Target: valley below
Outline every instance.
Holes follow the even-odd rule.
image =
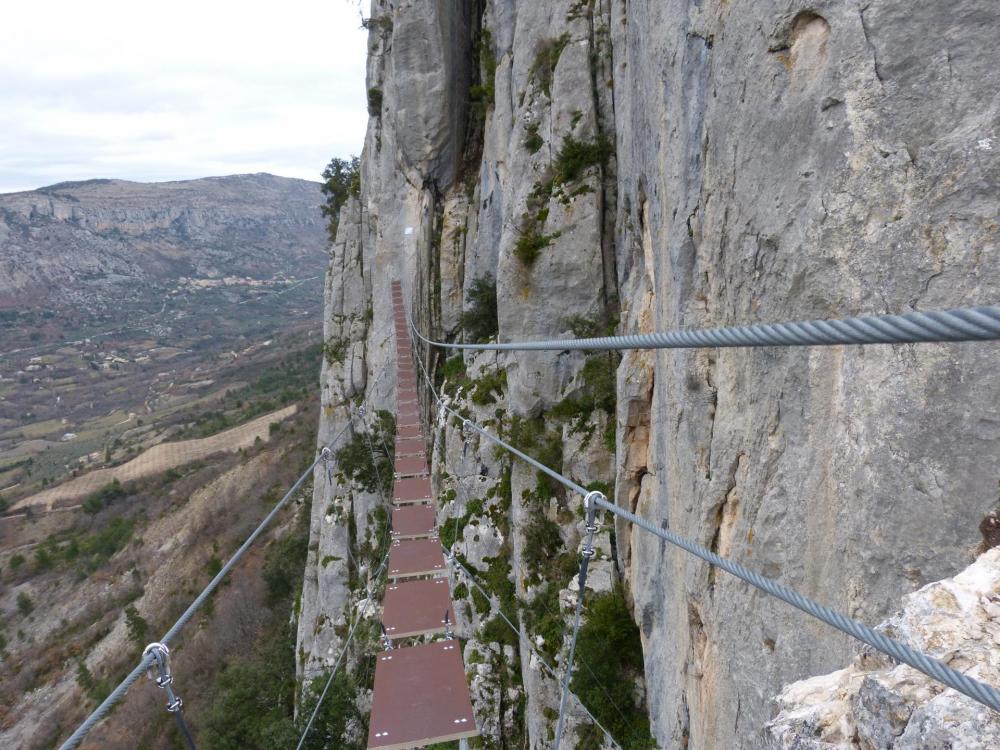
[[[324,354],[321,317],[327,239],[318,184],[262,174],[155,185],[100,180],[59,185],[28,193],[0,195],[0,746],[24,748],[53,748],[97,705],[142,653],[177,617],[313,459],[319,400],[315,385]],[[288,648],[273,663],[278,691],[294,683],[293,642],[284,636],[305,558],[309,489],[304,487],[200,613],[174,655],[175,666],[190,675],[183,697],[193,720],[225,746],[224,718],[211,685],[231,666],[248,665],[257,647]],[[125,707],[129,722],[107,722],[82,746],[173,748],[160,692],[151,682],[132,691]],[[276,708],[291,727],[291,701],[277,701]]]

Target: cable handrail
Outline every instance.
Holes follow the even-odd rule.
[[[454,550],[457,546],[458,516],[453,515],[453,549],[449,550],[442,542],[442,548],[449,561],[456,566],[467,576],[472,584],[492,602],[495,596],[484,589],[469,570],[461,564]],[[528,647],[557,683],[562,683],[552,666],[547,664],[537,649],[510,620],[503,611],[497,599],[497,613]],[[581,699],[569,690],[567,685],[563,694],[572,696],[580,705],[587,715],[613,745],[620,750],[620,746],[608,730],[598,721],[584,704]],[[580,663],[584,666],[595,680],[613,708],[624,720],[624,715],[603,686],[585,660],[579,659]],[[469,502],[468,495],[463,484],[455,473],[455,485],[466,506]],[[451,468],[448,464],[447,451],[443,459],[445,471],[449,472]],[[550,608],[541,600],[549,614],[554,614]],[[469,439],[463,435],[467,448]],[[581,597],[583,589],[581,585]]]
[[[528,648],[541,666],[553,679],[559,682],[559,678],[554,667],[548,663],[535,645],[505,614],[497,601],[497,614],[517,636],[520,641]],[[475,576],[442,544],[442,549],[451,563],[457,567],[466,577],[473,586],[477,589],[492,603],[496,597],[481,585]],[[621,746],[612,735],[590,711],[580,698],[570,690],[568,693],[578,704],[596,727],[600,729],[616,749],[621,750]]]
[[[681,330],[599,337],[553,339],[476,344],[435,341],[423,335],[410,320],[410,325],[417,338],[434,347],[457,350],[498,351],[666,349],[692,348],[786,346],[813,346],[984,341],[1000,339],[1000,305],[986,305],[935,311],[917,311],[896,315],[878,315],[832,319],[821,319],[703,329]]]
[[[894,659],[910,666],[937,681],[1000,713],[1000,690],[953,669],[923,653],[834,610],[824,606],[797,592],[751,570],[740,564],[722,557],[674,532],[664,529],[608,501],[602,495],[593,499],[596,505],[717,567],[848,635],[869,645]],[[463,425],[473,429],[495,444],[520,458],[573,491],[586,497],[589,490],[541,463],[448,407],[439,397],[433,387],[421,361],[417,359],[424,378],[441,407],[462,421]],[[407,315],[411,329],[414,325]]]
[[[379,580],[388,560],[389,552],[387,550],[378,569],[366,588],[366,599],[362,609],[352,626],[345,642],[332,669],[310,717],[296,746],[295,750],[301,750],[317,716],[321,706],[344,657],[353,639],[358,626],[365,616],[373,598],[371,582]]]
[[[349,421],[318,454],[314,461],[301,475],[244,542],[160,640],[160,644],[167,645],[191,619],[232,569],[315,469],[319,463],[330,456],[330,446],[334,445],[353,423]],[[88,734],[124,696],[129,688],[156,663],[155,652],[147,651],[137,665],[81,724],[58,750],[74,750]],[[373,385],[380,379],[388,364],[387,359]]]
[[[391,548],[387,547],[381,563],[374,576],[370,577],[366,587],[366,598],[364,606],[358,617],[353,623],[346,640],[299,740],[295,750],[301,749],[312,727],[321,706],[351,642],[357,627],[366,614],[372,599],[372,581],[378,581],[387,563]],[[373,446],[368,434],[370,429],[365,419],[365,412],[363,404],[356,410],[351,406],[350,419],[345,427],[353,426],[355,414],[359,417],[363,430],[363,435],[371,456],[372,465],[376,475],[379,489],[378,493],[384,502],[388,504],[381,475]],[[370,386],[372,390],[386,370],[391,360],[387,360],[384,364],[378,378]],[[348,540],[347,551],[349,558],[353,560],[355,568],[360,571],[360,567],[354,557]],[[387,524],[381,544],[387,544],[390,539],[390,529]],[[328,482],[332,483],[328,473]]]
[[[313,471],[323,458],[321,452],[232,556],[160,640],[160,644],[168,644],[190,620],[236,564]],[[60,750],[71,750],[79,745],[94,726],[119,702],[126,692],[156,661],[153,652],[147,652],[139,663],[84,721],[64,743],[60,746]]]

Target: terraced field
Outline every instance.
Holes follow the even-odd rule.
[[[295,404],[259,417],[247,423],[204,438],[157,444],[135,458],[119,466],[96,470],[59,485],[24,498],[14,504],[13,509],[40,508],[51,510],[56,504],[82,499],[117,480],[122,483],[157,475],[170,469],[179,467],[221,452],[234,452],[254,445],[258,439],[265,441],[269,438],[271,423],[279,422],[296,413],[298,408]]]

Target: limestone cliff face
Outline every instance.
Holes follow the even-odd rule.
[[[943,7],[896,2],[580,1],[455,3],[377,0],[372,4],[367,87],[372,112],[362,160],[362,195],[344,209],[328,281],[328,337],[350,341],[346,357],[325,367],[323,442],[345,427],[349,400],[363,393],[373,405],[391,404],[389,282],[398,277],[419,328],[438,337],[461,339],[474,281],[495,278],[500,340],[615,328],[628,332],[957,306],[995,300],[1000,289],[996,200],[1000,174],[995,36],[1000,9],[970,0]],[[543,452],[580,483],[605,482],[616,502],[870,624],[894,612],[901,597],[970,563],[980,520],[996,502],[1000,439],[995,345],[626,352],[620,361],[557,352],[472,356],[441,370],[442,352],[425,357],[456,407]],[[622,589],[641,633],[644,676],[636,675],[635,700],[661,747],[750,747],[760,737],[782,685],[839,667],[855,653],[851,641],[638,531],[606,522],[600,537],[594,592]],[[544,530],[558,529],[551,557],[576,550],[582,533],[575,499],[544,492],[533,472],[462,436],[427,403],[435,441],[435,478],[465,559],[494,579],[507,579],[524,602],[542,601],[551,583],[563,608],[576,597],[566,572],[539,571],[534,551]],[[335,654],[348,593],[342,562],[347,536],[330,504],[367,523],[374,497],[318,481],[313,527],[316,563],[307,576],[300,629],[302,666],[311,675]],[[499,747],[548,747],[557,691],[522,640],[513,677],[477,666],[477,710]],[[496,604],[467,607],[463,623],[479,658],[513,661],[478,628],[495,615]],[[557,660],[560,644],[538,642],[530,613],[521,618],[521,631]],[[603,398],[597,375],[614,371],[611,399]],[[585,747],[587,725],[575,711],[572,729]]]

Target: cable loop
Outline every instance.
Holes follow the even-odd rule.
[[[602,492],[595,490],[587,491],[583,499],[583,506],[585,511],[589,513],[596,511],[597,503],[598,498],[606,500],[606,496]]]

